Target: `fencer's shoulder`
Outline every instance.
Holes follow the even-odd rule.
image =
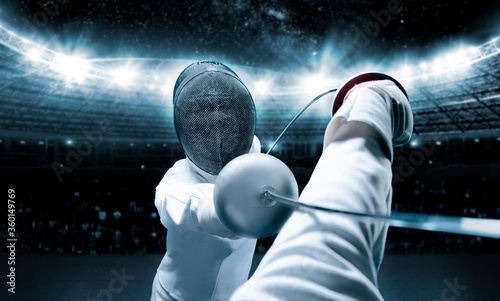
[[[159,186],[166,186],[177,185],[182,183],[187,184],[197,184],[203,182],[202,178],[193,171],[187,159],[181,159],[174,164],[165,174]]]
[[[187,173],[191,171],[190,169],[188,160],[185,158],[183,159],[181,159],[175,162],[173,166],[167,171],[165,175],[179,173]]]

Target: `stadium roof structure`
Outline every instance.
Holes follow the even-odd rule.
[[[91,130],[106,127],[108,136],[117,139],[159,141],[170,141],[177,140],[172,121],[172,90],[176,76],[190,61],[176,60],[125,58],[121,59],[84,59],[59,53],[36,44],[0,26],[0,126],[0,135],[27,135],[33,137],[71,135],[80,136]],[[407,89],[415,116],[415,131],[416,135],[438,133],[489,133],[500,130],[500,38],[466,51],[452,60],[446,57],[406,67],[399,78]],[[287,74],[254,68],[236,67],[237,72],[247,84],[254,97],[258,111],[257,134],[269,139],[276,137],[288,122],[311,98],[307,86],[297,87]],[[315,103],[297,122],[290,130],[291,137],[322,137],[329,118],[331,98]],[[266,76],[274,77],[273,89],[265,88]],[[330,80],[331,84],[338,85],[344,80]]]

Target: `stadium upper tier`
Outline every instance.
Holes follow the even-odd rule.
[[[172,114],[172,92],[175,79],[180,72],[191,61],[181,60],[123,58],[119,59],[82,59],[75,56],[68,56],[40,46],[0,26],[0,135],[22,133],[36,137],[46,135],[83,135],[84,131],[106,124],[113,128],[109,132],[109,137],[132,139],[151,139],[161,141],[177,140],[173,127]],[[390,74],[401,80],[408,92],[415,115],[415,134],[440,132],[449,133],[483,132],[500,129],[500,39],[495,39],[466,52],[452,63],[445,57],[439,61],[421,62],[417,65],[406,66],[404,71],[376,70]],[[268,139],[276,137],[293,116],[317,94],[340,85],[343,80],[323,78],[321,90],[314,81],[309,83],[299,82],[300,72],[293,78],[290,74],[239,66],[233,67],[247,85],[254,97],[258,112],[257,134]],[[332,97],[328,96],[316,103],[292,126],[287,135],[294,137],[321,137],[328,121]]]

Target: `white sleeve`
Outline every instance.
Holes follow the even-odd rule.
[[[383,300],[377,286],[377,271],[383,256],[387,227],[383,222],[371,221],[360,222],[347,216],[321,212],[309,213],[296,211],[287,222],[277,237],[272,247],[266,254],[252,278],[233,295],[231,300]],[[357,138],[345,141],[331,143],[325,150],[317,165],[309,182],[300,197],[300,201],[337,209],[376,214],[389,214],[392,193],[391,186],[391,166],[389,161],[380,150],[377,141],[369,139]]]
[[[172,192],[164,193],[160,193],[157,189],[156,193],[155,204],[158,210],[161,222],[168,229],[174,227],[181,227],[190,231],[199,231],[199,226],[197,220],[197,214],[199,205],[201,201],[200,199],[204,199],[204,190],[209,188],[205,186],[212,184],[192,184],[194,185],[179,184]]]
[[[214,184],[208,183],[204,183],[202,177],[194,173],[189,168],[189,163],[185,160],[181,160],[174,165],[167,173],[156,189],[155,204],[158,210],[161,222],[168,229],[172,227],[180,227],[186,230],[197,232],[202,229],[211,234],[227,238],[238,238],[222,224],[215,211],[215,207],[213,203],[213,194]]]

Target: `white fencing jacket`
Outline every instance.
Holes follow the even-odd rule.
[[[213,203],[213,193],[215,177],[203,172],[187,159],[182,159],[175,163],[173,167],[169,169],[156,189],[155,204],[158,210],[162,224],[168,229],[167,236],[167,251],[157,271],[157,275],[161,288],[153,286],[153,290],[162,289],[177,300],[228,300],[232,293],[240,286],[247,281],[257,240],[238,237],[228,231],[216,216]],[[251,152],[260,152],[260,143],[255,136]]]

